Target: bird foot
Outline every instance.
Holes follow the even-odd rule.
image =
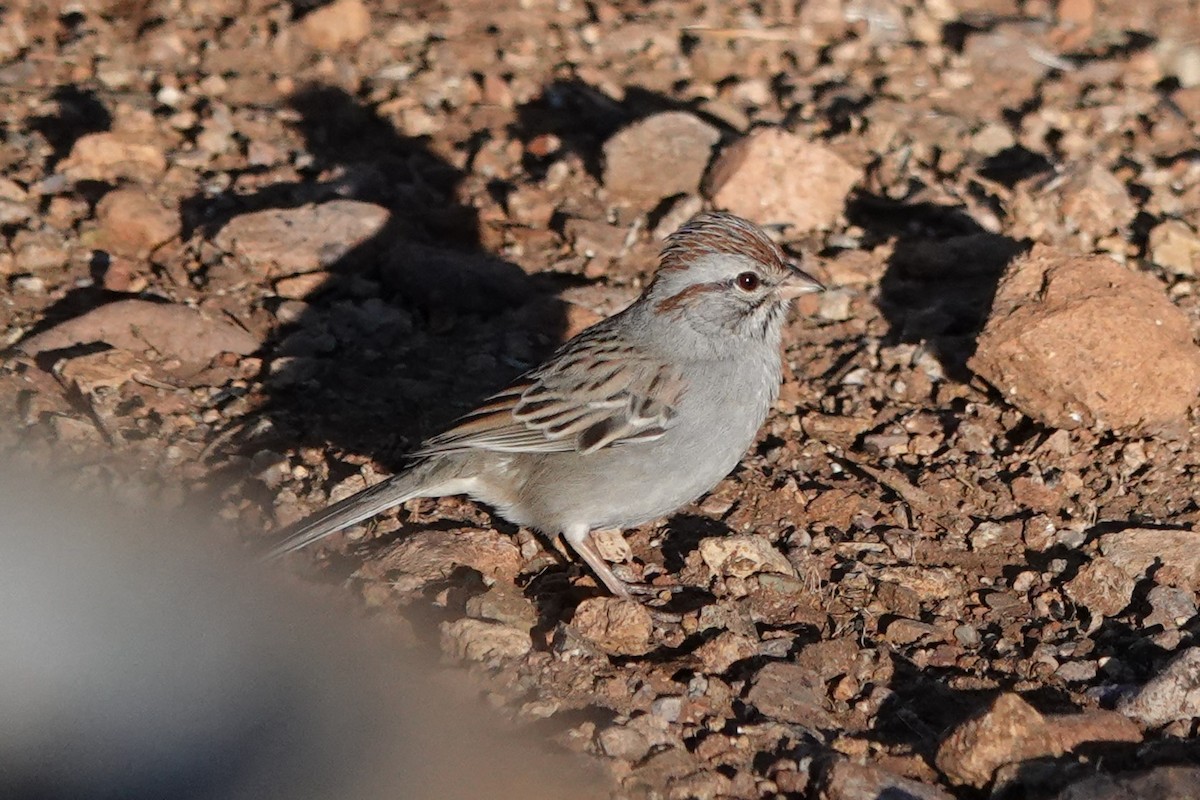
[[[626,582],[624,585],[629,594],[637,598],[654,598],[664,592],[676,593],[682,589],[678,586],[659,586],[651,584]]]

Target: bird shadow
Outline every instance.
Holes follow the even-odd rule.
[[[253,447],[322,448],[331,451],[332,471],[357,472],[342,458],[370,459],[389,472],[398,470],[415,444],[545,357],[559,343],[566,328],[565,311],[553,279],[528,275],[516,265],[483,251],[476,211],[455,200],[464,173],[433,152],[424,139],[408,136],[341,89],[314,85],[293,94],[288,101],[311,161],[300,180],[274,184],[252,193],[197,194],[183,201],[185,236],[195,231],[214,238],[235,218],[251,212],[290,209],[337,200],[361,201],[387,210],[387,218],[376,232],[323,265],[313,287],[297,299],[269,298],[266,306],[280,322],[261,348],[264,398],[252,438]]]

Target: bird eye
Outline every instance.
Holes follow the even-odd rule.
[[[761,284],[761,277],[755,272],[748,271],[739,274],[736,278],[736,283],[739,288],[747,292],[756,290]]]

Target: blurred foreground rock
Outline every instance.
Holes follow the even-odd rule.
[[[463,674],[437,668],[402,639],[403,626],[368,623],[339,604],[218,546],[218,533],[164,517],[158,509],[119,514],[93,499],[73,510],[62,498],[71,488],[21,485],[0,475],[0,579],[5,599],[0,608],[0,716],[0,797],[50,800],[152,800],[169,797],[203,800],[443,798],[496,797],[514,800],[605,796],[602,780],[565,755],[554,756],[498,725]],[[456,644],[469,659],[519,652],[529,635],[496,624],[505,635],[490,640],[468,626],[490,630],[488,623],[467,619],[459,621]]]

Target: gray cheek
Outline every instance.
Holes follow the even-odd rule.
[[[696,315],[708,329],[714,333],[738,333],[742,324],[746,319],[751,310],[744,298],[734,296],[724,293],[719,293],[705,299],[698,309]]]

